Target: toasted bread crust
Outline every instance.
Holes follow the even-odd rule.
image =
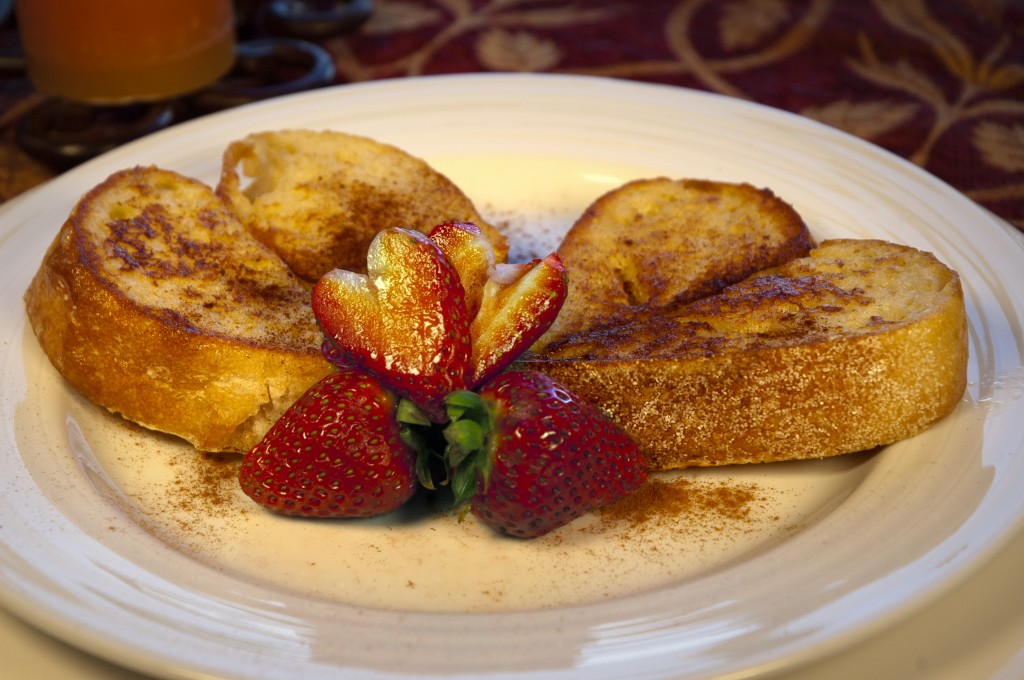
[[[556,323],[539,346],[558,345],[577,334],[603,326],[617,326],[636,316],[648,317],[711,294],[754,273],[803,255],[814,245],[811,236],[799,213],[769,190],[741,184],[692,179],[653,178],[631,181],[597,198],[571,227],[558,250],[569,274],[569,294]]]
[[[802,219],[769,192],[744,185],[658,179],[633,182],[600,198],[569,232],[564,245],[575,305],[519,365],[546,372],[608,412],[638,442],[653,469],[819,458],[868,449],[917,434],[955,409],[966,387],[967,335],[963,296],[958,276],[928,253],[878,240],[833,240],[814,248]],[[296,398],[331,368],[320,353],[321,335],[309,306],[309,288],[275,253],[249,233],[230,203],[200,182],[152,167],[119,171],[85,195],[65,222],[25,295],[27,315],[43,349],[59,372],[89,399],[143,426],[180,436],[204,451],[248,451]],[[286,252],[296,241],[278,243]]]
[[[550,354],[528,356],[522,364],[548,373],[609,412],[639,443],[653,469],[662,469],[817,458],[865,450],[917,434],[954,410],[965,390],[968,347],[963,294],[958,276],[929,254],[907,247],[874,240],[827,240],[808,256],[756,275],[719,293],[646,321],[634,319],[628,328],[606,329],[582,335]]]
[[[493,245],[500,262],[508,255],[506,238],[480,215],[469,198],[454,184],[423,161],[395,147],[358,136],[332,131],[285,130],[252,134],[229,145],[223,156],[222,174],[216,191],[237,211],[252,234],[280,255],[297,275],[312,283],[335,267],[365,274],[367,249],[374,236],[386,227],[403,227],[425,232],[444,221],[468,221],[477,224]],[[253,181],[243,189],[239,169]]]
[[[50,247],[25,296],[28,317],[41,346],[59,372],[89,399],[141,425],[183,437],[203,451],[248,451],[289,404],[331,368],[320,354],[320,334],[308,306],[308,287],[291,274],[280,259],[252,238],[208,186],[171,172],[152,168],[135,168],[116,173],[82,197]]]

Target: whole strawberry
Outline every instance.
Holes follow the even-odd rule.
[[[245,455],[239,473],[239,482],[244,492],[260,505],[281,514],[311,517],[365,517],[389,512],[404,504],[416,491],[415,454],[400,438],[396,415],[398,400],[372,376],[356,368],[342,368],[314,385],[287,410],[255,447]]]
[[[444,432],[449,445],[446,454],[456,504],[468,499],[473,513],[495,530],[516,537],[536,537],[568,523],[587,512],[627,496],[647,480],[646,462],[633,441],[601,411],[584,401],[546,375],[528,371],[508,371],[484,385],[476,392],[462,391],[451,394],[447,400],[451,423]]]

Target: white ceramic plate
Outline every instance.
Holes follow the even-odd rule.
[[[124,666],[165,677],[293,678],[302,675],[377,677],[459,673],[477,677],[699,677],[760,674],[806,661],[879,630],[957,584],[999,547],[1024,516],[1024,336],[1024,246],[1001,223],[928,174],[870,145],[801,118],[739,101],[680,89],[609,80],[557,76],[475,75],[398,80],[324,90],[210,116],[125,146],[12,201],[0,211],[0,261],[3,307],[0,466],[0,603],[56,636]],[[548,250],[576,215],[599,194],[628,179],[661,174],[748,182],[771,188],[801,211],[816,236],[882,237],[930,250],[961,274],[967,295],[971,345],[969,388],[956,412],[932,430],[881,451],[826,461],[687,473],[694,493],[743,492],[743,520],[711,507],[634,527],[591,516],[541,541],[513,542],[427,509],[369,522],[302,522],[267,516],[235,492],[226,464],[206,459],[167,438],[140,431],[88,405],[56,375],[26,327],[21,296],[57,229],[78,196],[117,168],[152,163],[215,183],[223,146],[246,133],[283,127],[334,128],[389,142],[426,159],[457,182],[493,220],[508,227],[517,257]]]

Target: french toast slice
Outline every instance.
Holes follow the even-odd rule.
[[[216,190],[236,211],[253,234],[283,258],[297,275],[312,283],[335,267],[365,274],[367,249],[374,236],[384,228],[397,226],[425,232],[446,221],[468,221],[477,224],[494,247],[499,262],[507,257],[507,239],[481,216],[471,201],[458,187],[424,161],[393,146],[358,136],[330,130],[282,130],[255,133],[230,144],[224,151],[221,176]],[[251,180],[243,187],[243,177]]]
[[[208,185],[156,167],[138,167],[116,172],[82,197],[52,243],[25,296],[28,319],[43,349],[63,377],[89,399],[143,426],[182,437],[200,449],[210,451],[248,451],[295,398],[331,369],[320,353],[322,337],[309,306],[310,287],[295,277],[279,257],[256,240]]]
[[[653,469],[810,459],[867,450],[915,435],[950,413],[962,398],[966,385],[968,346],[963,294],[958,275],[927,252],[878,240],[829,240],[812,250],[810,254],[754,275],[719,292],[688,304],[635,315],[621,324],[592,328],[566,337],[521,361],[525,367],[544,371],[605,410],[636,439]]]
[[[567,233],[557,250],[569,274],[569,293],[556,322],[542,340],[539,348],[603,325],[618,325],[637,315],[651,316],[711,294],[758,271],[807,254],[814,242],[800,214],[770,191],[743,184],[661,177],[631,181],[602,195],[584,211]]]

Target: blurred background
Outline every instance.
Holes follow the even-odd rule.
[[[14,2],[0,0],[0,201],[11,198],[82,160],[131,136],[213,111],[309,88],[380,79],[469,72],[549,72],[595,75],[669,84],[747,99],[813,118],[873,142],[922,167],[1024,231],[1024,3],[1019,0],[529,0],[237,0],[231,4],[236,57],[222,76],[185,94],[152,101],[93,105],[61,101],[40,90],[25,71],[25,51]],[[68,0],[30,0],[30,6]]]

